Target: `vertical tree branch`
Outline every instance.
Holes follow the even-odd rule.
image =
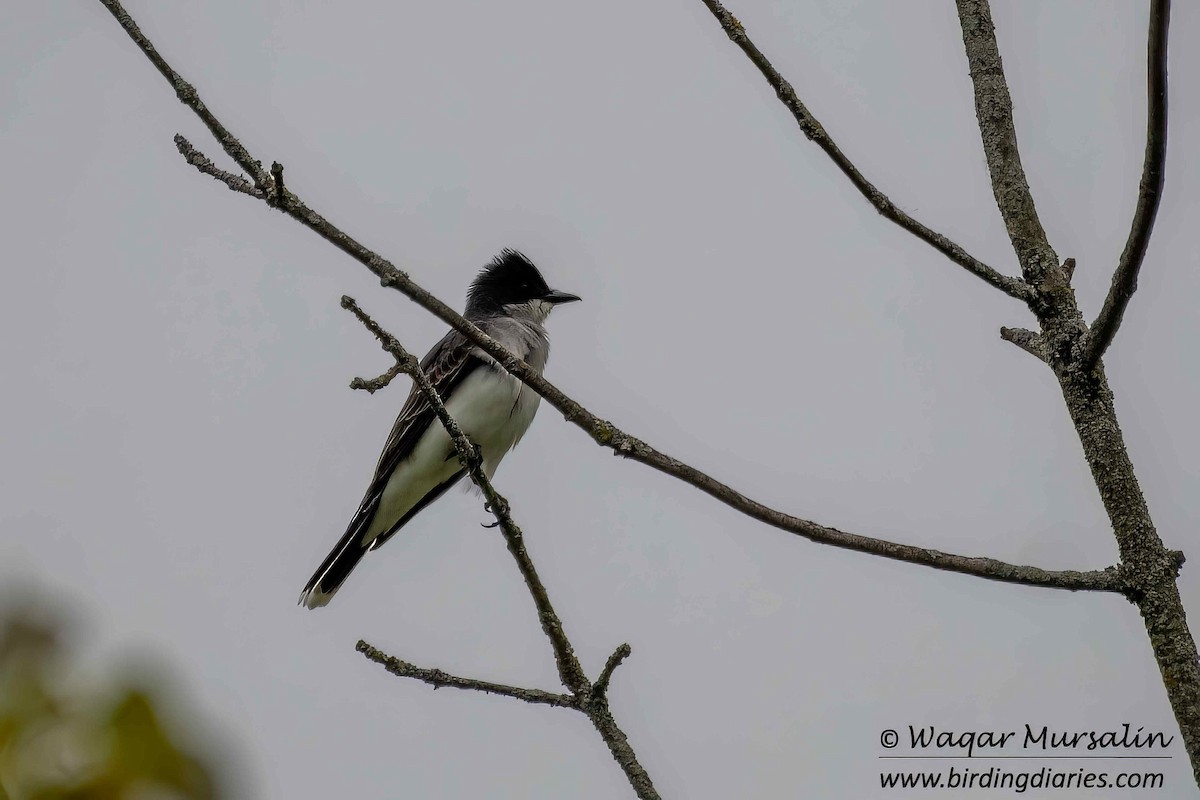
[[[1040,349],[1055,374],[1115,536],[1122,561],[1122,571],[1130,580],[1129,598],[1138,606],[1198,783],[1200,779],[1200,661],[1175,581],[1183,555],[1166,549],[1157,532],[1131,462],[1115,412],[1112,395],[1101,363],[1087,361],[1082,346],[1086,329],[1065,269],[1060,269],[1037,215],[1019,159],[1011,104],[987,0],[956,0],[976,99],[977,116],[996,200],[1027,280],[1038,294],[1031,306],[1041,323]],[[1163,48],[1151,58],[1151,64],[1165,64],[1166,3],[1160,3],[1151,16],[1151,40],[1161,36]],[[1144,235],[1148,236],[1153,210],[1147,208]],[[1126,280],[1136,280],[1136,268],[1133,272]],[[1165,125],[1165,98],[1161,121]]]
[[[1144,260],[1163,192],[1167,149],[1168,119],[1167,58],[1170,0],[1152,0],[1151,6],[1147,50],[1147,129],[1144,161],[1137,202],[1130,232],[1103,305],[1086,338],[1082,366],[1086,370],[1093,368],[1109,346],[1122,320],[1124,312],[1137,288],[1138,275]]]
[[[1038,216],[1020,158],[1012,112],[1012,102],[994,32],[994,26],[987,0],[956,0],[959,18],[974,91],[976,113],[994,195],[1026,281],[1036,286],[1047,270],[1054,269],[1058,263]]]
[[[1183,562],[1183,553],[1166,549],[1156,529],[1125,444],[1102,365],[1086,372],[1078,362],[1056,371],[1066,404],[1103,504],[1111,523],[1121,557],[1123,574],[1129,579],[1131,588],[1127,594],[1139,609],[1197,781],[1200,785],[1200,661],[1177,585],[1178,571]]]

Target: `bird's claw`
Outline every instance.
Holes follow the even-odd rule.
[[[489,524],[487,523],[481,523],[481,527],[488,529],[496,528],[500,524],[499,520],[498,520]],[[485,501],[484,508],[487,513],[493,513],[492,507],[490,503]]]

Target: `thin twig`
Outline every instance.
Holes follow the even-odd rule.
[[[606,695],[612,675],[615,671],[632,652],[631,646],[626,642],[617,647],[607,660],[599,676],[593,686],[593,693],[601,696]]]
[[[724,483],[630,435],[586,409],[458,313],[416,283],[386,259],[361,244],[301,201],[293,191],[286,191],[281,210],[359,262],[379,278],[381,285],[395,289],[463,334],[554,407],[569,421],[586,432],[595,443],[682,481],[758,521],[819,543],[905,562],[998,581],[1061,589],[1124,592],[1124,584],[1114,568],[1092,572],[1051,571],[984,558],[961,556],[841,531],[773,509],[749,498]],[[176,138],[182,149],[192,147],[181,135]],[[116,0],[100,0],[109,6]]]
[[[970,74],[973,83],[976,114],[995,199],[1027,284],[1038,286],[1047,271],[1059,265],[1040,222],[1019,155],[1011,97],[1005,78],[988,0],[956,0],[957,7]]]
[[[461,464],[469,471],[474,482],[476,476],[472,468],[479,467],[480,457],[475,446],[462,432],[457,423],[445,409],[440,396],[420,368],[419,362],[393,335],[386,331],[372,318],[361,309],[353,298],[345,294],[341,299],[341,306],[351,312],[377,339],[384,350],[393,356],[396,362],[394,366],[378,378],[368,382],[357,378],[351,382],[351,388],[367,388],[383,382],[386,377],[389,384],[394,372],[408,374],[430,401],[432,407],[450,436]],[[483,480],[487,480],[480,470]]]
[[[98,0],[105,6],[131,38],[172,86],[178,98],[196,113],[228,155],[247,173],[252,177],[257,188],[264,189],[270,184],[261,162],[253,158],[247,150],[222,124],[208,109],[199,96],[195,88],[170,66],[140,29],[118,0]]]
[[[578,708],[578,700],[572,695],[547,692],[542,690],[517,687],[453,675],[438,669],[422,668],[382,652],[360,639],[355,648],[368,659],[384,666],[387,671],[397,676],[417,679],[432,686],[435,690],[444,687],[478,691],[514,698],[528,703],[570,708]]]
[[[884,217],[933,247],[954,262],[994,287],[1019,300],[1027,301],[1033,296],[1030,287],[1017,278],[1006,276],[975,258],[947,237],[927,227],[900,209],[886,196],[868,181],[837,145],[800,99],[792,86],[775,68],[749,37],[740,21],[716,0],[701,0],[717,20],[726,34],[748,57],[761,73],[793,116],[805,136],[819,146],[855,187]]]
[[[376,392],[387,386],[399,375],[405,372],[401,364],[397,363],[384,373],[377,377],[372,379],[366,379],[358,377],[352,379],[349,385],[351,389],[358,390],[364,390],[371,394]]]
[[[535,603],[543,631],[550,641],[561,681],[572,693],[575,707],[586,715],[600,734],[637,794],[644,800],[657,800],[659,796],[648,774],[640,764],[624,733],[611,715],[603,694],[596,695],[553,607],[547,592],[525,547],[521,529],[512,518],[509,503],[495,489],[482,468],[482,458],[476,445],[470,441],[447,411],[442,399],[415,357],[406,350],[396,338],[382,328],[348,296],[343,296],[341,304],[358,318],[411,377],[430,403],[455,445],[460,462],[486,498],[488,508],[497,521],[512,555]]]
[[[1170,0],[1153,0],[1151,4],[1147,52],[1147,129],[1143,171],[1139,186],[1138,197],[1129,235],[1101,310],[1090,329],[1085,344],[1081,367],[1090,372],[1111,343],[1120,325],[1126,308],[1137,287],[1138,275],[1144,260],[1164,188],[1168,127],[1167,59]]]
[[[1049,363],[1041,337],[1036,333],[1027,329],[1002,327],[999,332],[1002,339],[1011,343],[1044,362]]]
[[[224,183],[232,190],[246,194],[259,199],[266,199],[265,192],[243,177],[218,168],[209,158],[195,148],[182,136],[176,134],[175,139],[176,147],[187,163],[192,165],[201,172],[211,176]]]

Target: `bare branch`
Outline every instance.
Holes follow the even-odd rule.
[[[432,686],[435,690],[444,687],[478,691],[514,698],[532,704],[543,704],[557,707],[578,708],[578,701],[574,696],[512,686],[452,675],[439,669],[430,669],[418,667],[410,663],[383,653],[361,639],[355,648],[368,659],[384,666],[387,671],[397,676],[417,679]]]
[[[684,482],[752,518],[815,542],[986,579],[1051,588],[1122,592],[1123,584],[1111,568],[1103,571],[1083,572],[1070,571],[1056,572],[984,558],[961,556],[848,533],[782,512],[751,499],[705,473],[658,450],[589,411],[448,306],[412,280],[391,263],[350,236],[303,203],[292,191],[286,191],[280,209],[365,266],[380,279],[381,285],[395,289],[467,337],[560,412],[565,419],[585,431],[598,444],[613,450],[615,454],[641,463]],[[115,5],[115,0],[100,0],[107,6]]]
[[[749,37],[740,21],[716,0],[702,0],[730,39],[741,48],[770,84],[779,98],[792,114],[804,135],[820,147],[858,190],[884,217],[933,247],[954,262],[994,287],[1019,300],[1028,301],[1032,296],[1031,288],[1021,280],[1004,275],[970,255],[961,247],[943,235],[927,227],[900,209],[887,197],[867,180],[836,144],[799,98],[792,86],[775,68]]]
[[[1001,338],[1013,344],[1042,361],[1048,363],[1048,358],[1045,352],[1042,338],[1036,333],[1027,329],[1002,327],[1000,331]]]
[[[188,163],[197,168],[200,172],[211,176],[224,183],[232,190],[246,194],[259,199],[267,199],[264,190],[256,187],[249,181],[243,177],[218,168],[210,159],[194,147],[182,136],[177,134],[174,139],[177,149]]]
[[[401,365],[397,363],[384,373],[377,377],[372,379],[366,379],[358,377],[352,379],[349,385],[351,389],[358,390],[364,390],[371,394],[389,385],[391,381],[400,374],[406,372]]]
[[[117,0],[99,0],[110,12],[130,37],[171,85],[180,101],[194,111],[229,156],[247,173],[252,177],[257,188],[264,189],[270,184],[261,163],[253,158],[246,149],[216,118],[202,101],[194,87],[183,79],[164,59]]]
[[[956,0],[964,44],[974,88],[976,114],[995,199],[1027,283],[1037,286],[1047,271],[1059,265],[1040,222],[1019,155],[1011,98],[1004,74],[988,0]]]
[[[631,655],[632,649],[628,643],[623,643],[617,647],[610,656],[593,686],[593,694],[602,696],[607,693],[611,678],[616,669],[627,658]]]
[[[1102,308],[1087,335],[1081,365],[1083,370],[1090,372],[1109,346],[1121,323],[1125,309],[1137,288],[1138,275],[1144,260],[1164,188],[1168,130],[1167,63],[1170,0],[1152,0],[1149,26],[1147,56],[1147,82],[1148,86],[1147,131],[1143,170],[1131,229]]]

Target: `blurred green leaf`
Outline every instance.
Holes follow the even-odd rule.
[[[218,795],[209,766],[161,722],[155,703],[164,690],[135,686],[113,691],[113,683],[82,671],[62,642],[62,619],[47,619],[41,603],[25,602],[0,606],[0,800],[138,800],[142,799],[216,800]]]

